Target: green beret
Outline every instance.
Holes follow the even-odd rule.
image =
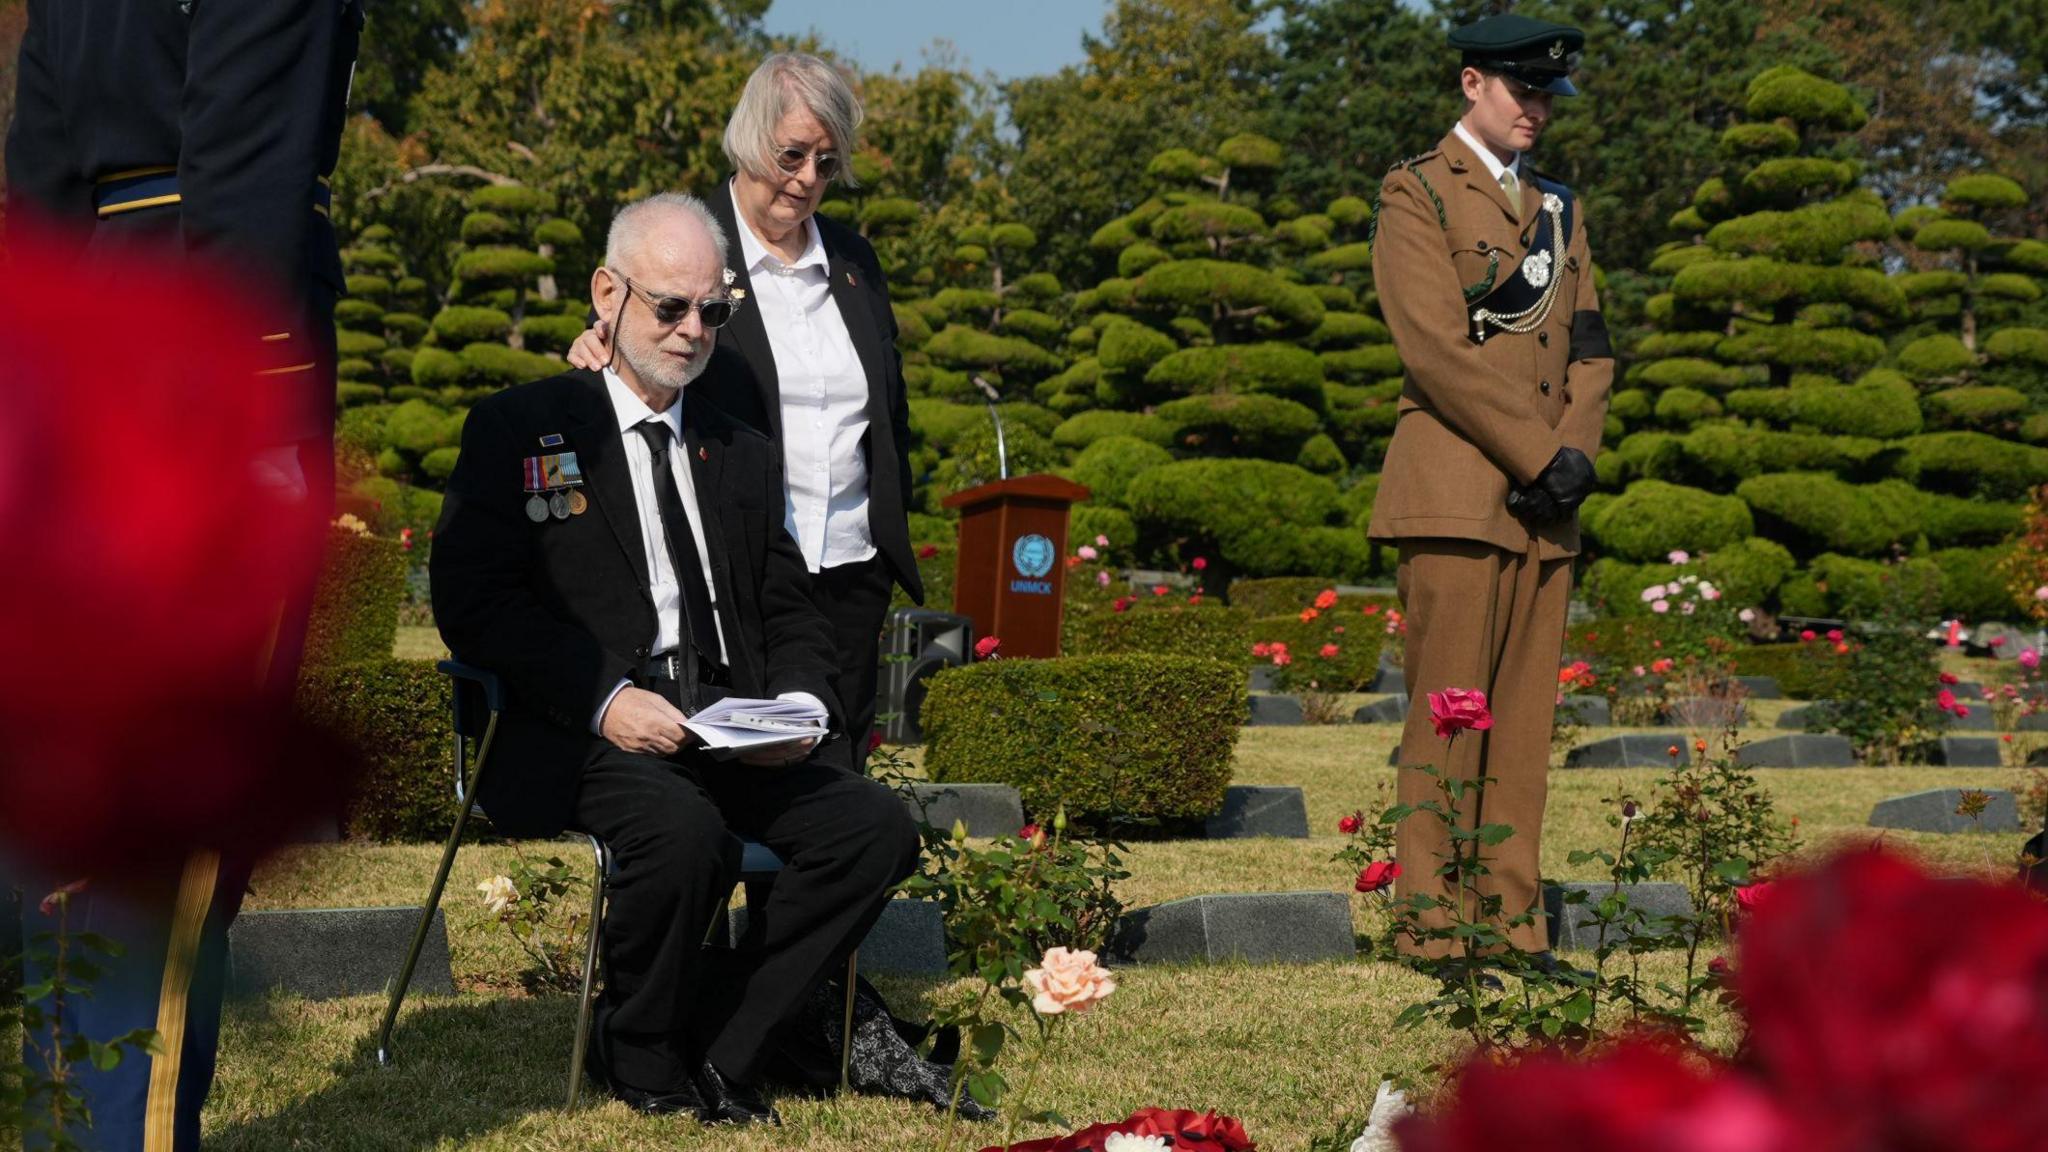
[[[1487,17],[1453,31],[1448,44],[1462,53],[1464,65],[1501,74],[1536,89],[1560,95],[1578,94],[1568,76],[1573,56],[1583,48],[1585,34],[1576,28],[1509,13]]]

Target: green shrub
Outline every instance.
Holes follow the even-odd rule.
[[[1315,353],[1284,343],[1259,343],[1187,348],[1175,351],[1154,363],[1145,375],[1145,383],[1158,395],[1182,396],[1226,392],[1266,394],[1281,397],[1315,409],[1322,405],[1323,372]]]
[[[338,326],[371,332],[380,330],[385,309],[368,300],[345,299],[337,301],[334,311],[334,319]]]
[[[586,326],[582,316],[554,315],[531,315],[519,322],[518,328],[526,349],[533,352],[552,352],[565,354]]]
[[[1251,642],[1251,617],[1242,610],[1211,601],[1191,606],[1179,598],[1141,597],[1121,613],[1106,603],[1088,612],[1079,612],[1070,604],[1064,620],[1062,650],[1066,656],[1125,654],[1186,657],[1243,664]]]
[[[1967,426],[1981,429],[1996,426],[2016,419],[2025,413],[2030,406],[2028,398],[2017,389],[1997,386],[1962,386],[1935,392],[1925,398],[1925,407],[1947,427]]]
[[[1816,645],[1798,644],[1761,644],[1739,647],[1732,654],[1736,675],[1773,677],[1787,697],[1797,700],[1811,700],[1821,698],[1825,692],[1829,667],[1825,659],[1826,651]],[[1821,611],[1802,615],[1824,615]]]
[[[1723,409],[1720,403],[1708,394],[1691,388],[1675,387],[1666,390],[1658,399],[1655,409],[1657,421],[1670,426],[1688,427],[1701,421],[1721,417]]]
[[[1211,454],[1244,455],[1293,459],[1306,439],[1317,430],[1319,422],[1316,412],[1294,401],[1266,395],[1209,394],[1186,397],[1163,404],[1156,410],[1156,417],[1172,429],[1175,443]]]
[[[947,670],[932,678],[920,717],[928,743],[923,764],[933,781],[1007,783],[1020,790],[1027,810],[1044,813],[1064,805],[1072,815],[1103,817],[1120,814],[1176,820],[1200,820],[1218,810],[1231,776],[1231,755],[1248,705],[1242,664],[1185,657],[1110,655],[1050,660],[995,660]]]
[[[1990,333],[1983,342],[1984,353],[1995,363],[2013,362],[2040,368],[2048,368],[2048,330],[2020,327],[2007,327]]]
[[[1160,548],[1173,541],[1186,541],[1198,554],[1210,551],[1204,545],[1213,542],[1217,554],[1235,571],[1254,575],[1305,574],[1342,578],[1358,570],[1354,567],[1318,567],[1333,558],[1346,564],[1366,555],[1362,535],[1350,528],[1332,529],[1350,543],[1333,541],[1315,529],[1333,523],[1341,512],[1335,484],[1293,465],[1254,459],[1183,460],[1146,471],[1131,482],[1125,495],[1144,546]]]
[[[2022,504],[1935,494],[1920,493],[1920,524],[1930,544],[1939,548],[1994,543],[2021,529],[2025,510]]]
[[[1653,410],[1648,393],[1641,389],[1632,388],[1614,392],[1610,399],[1609,414],[1630,423],[1638,422],[1648,418]]]
[[[1799,134],[1790,126],[1772,121],[1768,122],[1733,124],[1723,131],[1719,143],[1722,153],[1732,158],[1787,155],[1797,151],[1799,144]]]
[[[1133,479],[1149,469],[1170,463],[1173,457],[1163,448],[1132,436],[1114,435],[1096,440],[1078,454],[1070,471],[1071,478],[1090,489],[1093,500],[1113,506],[1123,506],[1126,490]]]
[[[1102,333],[1097,343],[1096,358],[1104,370],[1141,376],[1153,365],[1175,352],[1177,346],[1171,337],[1145,325],[1136,323],[1116,324]]]
[[[512,321],[509,313],[497,308],[452,305],[443,309],[432,319],[431,328],[442,345],[451,347],[486,341],[501,341],[510,333]]]
[[[1291,613],[1252,619],[1249,630],[1253,643],[1284,643],[1295,660],[1304,664],[1314,662],[1320,670],[1327,667],[1331,680],[1318,682],[1317,687],[1323,691],[1348,692],[1363,691],[1374,680],[1385,635],[1383,616],[1344,615],[1345,632],[1333,638],[1328,617],[1303,622],[1297,609]],[[1336,642],[1338,654],[1326,663],[1317,656],[1323,644]],[[1246,649],[1238,656],[1238,663],[1262,663]]]
[[[1092,500],[1073,506],[1070,516],[1070,540],[1076,544],[1093,542],[1099,537],[1107,537],[1110,547],[1123,554],[1128,554],[1137,546],[1138,534],[1134,521],[1128,512],[1121,508],[1098,504]]]
[[[1319,324],[1326,309],[1312,292],[1285,283],[1266,271],[1246,265],[1206,259],[1176,260],[1152,268],[1136,283],[1135,298],[1149,307],[1206,313],[1218,305],[1230,310],[1265,309],[1261,315],[1283,327],[1303,332],[1311,331]]]
[[[519,285],[553,273],[555,266],[553,259],[525,249],[506,246],[491,246],[472,249],[461,254],[455,262],[454,273],[466,287]]]
[[[448,411],[423,400],[408,400],[393,409],[386,417],[384,424],[385,443],[416,456],[456,442],[448,427]]]
[[[1051,344],[1065,332],[1066,324],[1048,313],[1031,309],[1015,308],[1005,313],[999,325],[1000,331],[1005,334],[1025,338],[1041,344]]]
[[[1959,219],[1941,219],[1927,222],[1914,234],[1914,244],[1923,250],[1938,252],[1957,250],[1976,251],[1989,247],[1992,241],[1989,231],[1981,223]]]
[[[1227,598],[1230,604],[1256,618],[1295,615],[1312,604],[1320,592],[1334,587],[1336,580],[1319,576],[1238,578],[1229,585]],[[1374,595],[1340,594],[1335,613],[1356,615],[1369,606],[1391,607],[1396,603],[1392,597]]]
[[[1341,449],[1331,437],[1324,433],[1316,433],[1303,444],[1295,459],[1297,465],[1315,474],[1330,476],[1339,476],[1348,470],[1348,463]]]
[[[1752,508],[1760,530],[1768,537],[1780,541],[1802,554],[1837,552],[1860,556],[1882,555],[1894,544],[1910,544],[1921,530],[1922,494],[1894,480],[1868,486],[1852,485],[1830,475],[1814,473],[1781,473],[1753,477],[1738,485],[1736,494]]]
[[[1796,567],[1793,557],[1785,547],[1768,539],[1750,537],[1710,552],[1697,561],[1699,574],[1716,585],[1730,603],[1740,606],[1769,607],[1775,600],[1777,589]]]
[[[2009,550],[1997,547],[1943,549],[1932,552],[1928,558],[1941,572],[1941,611],[1944,615],[1967,620],[1989,620],[2009,617],[2015,610],[2012,594],[1999,564]]]
[[[338,528],[329,532],[329,543],[307,626],[303,663],[309,667],[389,658],[395,641],[399,608],[406,592],[407,556],[395,539],[369,536]]]
[[[297,706],[311,722],[342,735],[360,750],[362,773],[343,813],[342,830],[347,838],[429,844],[447,837],[456,809],[450,757],[450,684],[429,662],[392,660],[388,649],[376,659],[333,665],[307,666],[301,676]]]
[[[913,525],[913,540],[918,570],[925,594],[924,607],[938,611],[953,611],[956,576],[957,546],[954,526],[948,521],[943,532],[935,537],[919,535]],[[891,609],[912,605],[908,595],[899,587],[892,590]]]
[[[459,447],[444,447],[425,454],[420,461],[420,472],[429,479],[443,485],[453,471],[459,456]]]
[[[1887,577],[1899,579],[1915,601],[1935,606],[1941,598],[1942,570],[1928,559],[1912,559],[1896,564],[1829,554],[1817,557],[1808,568],[1817,586],[1825,589],[1830,615],[1853,619],[1873,619],[1885,611],[1887,598],[1886,585]]]
[[[1787,325],[1769,325],[1748,329],[1723,341],[1716,350],[1723,359],[1740,363],[1770,364],[1841,375],[1859,372],[1878,362],[1884,355],[1884,343],[1876,337],[1850,329],[1840,328],[1813,329]]]
[[[924,346],[924,351],[939,363],[955,368],[993,370],[1015,380],[1034,380],[1058,371],[1065,365],[1058,357],[1028,340],[982,332],[956,324],[949,325],[931,338]]]
[[[1628,383],[1656,389],[1675,389],[1726,391],[1741,385],[1748,377],[1742,369],[1692,357],[1675,357],[1636,363],[1625,375]]]
[[[1403,370],[1403,365],[1396,347],[1391,344],[1375,344],[1321,352],[1318,357],[1325,375],[1336,380],[1354,383],[1372,382],[1400,375]]]
[[[1083,449],[1101,439],[1111,436],[1130,436],[1161,447],[1173,444],[1173,428],[1156,416],[1136,412],[1097,410],[1079,413],[1064,420],[1052,432],[1053,442],[1064,449]]]
[[[1248,237],[1262,234],[1266,228],[1265,220],[1254,210],[1240,205],[1204,200],[1172,207],[1153,218],[1148,229],[1153,238],[1167,244],[1206,241],[1217,238]]]
[[[1371,249],[1369,244],[1362,241],[1330,248],[1309,257],[1304,266],[1310,271],[1323,274],[1361,271],[1368,271],[1371,267]]]
[[[477,385],[489,387],[504,387],[546,378],[559,374],[566,368],[565,361],[491,342],[480,342],[465,345],[458,354],[467,371],[466,378]]]
[[[1744,112],[1747,120],[1762,122],[1784,117],[1799,125],[1853,132],[1867,121],[1867,114],[1847,88],[1788,65],[1781,65],[1762,72],[1751,80],[1746,90]]]
[[[1326,312],[1321,323],[1304,341],[1307,347],[1321,351],[1333,350],[1361,345],[1390,343],[1390,333],[1385,324],[1373,317],[1359,313],[1333,310]]]
[[[1613,455],[1626,465],[1627,474],[1637,477],[1655,479],[1673,479],[1683,474],[1684,460],[1684,438],[1668,432],[1641,432],[1627,436],[1615,446]]]
[[[2048,482],[2048,450],[2003,440],[1978,432],[1941,432],[1912,437],[1903,442],[1898,475],[1925,488],[1958,494],[2003,499],[2023,499],[2031,488]]]
[[[384,398],[384,389],[374,384],[343,381],[337,385],[337,407],[345,409],[380,403]]]
[[[522,216],[553,212],[556,208],[556,199],[545,191],[521,185],[486,185],[471,192],[467,198],[467,206],[473,210],[495,212],[513,216]]]
[[[1719,496],[1701,490],[1648,479],[1640,480],[1600,510],[1596,533],[1611,553],[1623,559],[1639,561],[1660,558],[1674,550],[1710,552],[1752,535],[1753,525],[1749,508],[1736,496]]]
[[[1900,348],[1897,359],[1900,369],[1917,382],[1925,382],[1958,376],[1976,366],[1976,357],[1957,337],[1946,334],[1923,336]]]

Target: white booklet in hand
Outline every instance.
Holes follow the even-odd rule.
[[[792,751],[805,742],[822,739],[828,732],[829,717],[825,710],[806,702],[774,699],[727,698],[714,702],[687,718],[683,726],[698,736],[708,751],[721,760],[743,752]]]

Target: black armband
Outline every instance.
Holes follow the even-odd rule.
[[[1574,313],[1571,322],[1570,357],[1571,362],[1591,359],[1612,358],[1613,352],[1603,313],[1597,310],[1582,310]]]

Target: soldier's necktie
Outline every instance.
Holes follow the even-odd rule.
[[[718,638],[712,612],[711,599],[694,539],[673,473],[673,428],[665,418],[655,418],[636,425],[634,430],[643,437],[652,455],[656,503],[669,555],[681,589],[682,651],[694,646],[708,664],[719,664]]]
[[[1499,183],[1509,202],[1511,215],[1519,221],[1520,205],[1520,185],[1513,168],[1504,168],[1501,173]]]

